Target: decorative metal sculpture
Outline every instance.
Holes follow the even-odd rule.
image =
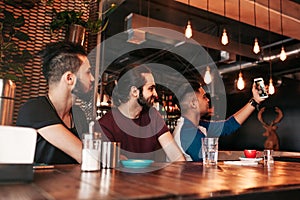
[[[263,133],[263,136],[266,136],[267,138],[264,144],[265,149],[268,149],[279,150],[279,138],[276,132],[278,126],[275,125],[280,122],[283,117],[283,112],[277,107],[275,107],[275,111],[277,114],[276,118],[269,124],[263,121],[262,114],[264,112],[266,108],[264,107],[260,109],[258,113],[258,119],[262,124],[266,132]]]

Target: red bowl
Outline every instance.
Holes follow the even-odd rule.
[[[244,150],[244,154],[246,158],[256,158],[257,150]]]

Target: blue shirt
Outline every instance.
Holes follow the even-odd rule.
[[[218,137],[231,134],[235,132],[241,125],[237,122],[233,116],[232,116],[226,120],[220,121],[206,121],[200,120],[198,127],[195,127],[193,123],[185,117],[181,117],[173,133],[174,134],[174,138],[176,142],[182,151],[185,155],[186,159],[189,161],[202,161],[202,145],[201,138],[206,137]]]

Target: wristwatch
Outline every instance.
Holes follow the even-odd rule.
[[[252,100],[251,98],[249,102],[250,104],[250,105],[254,107],[255,108],[257,108],[255,109],[259,111],[260,107],[260,104],[258,103],[252,98]]]

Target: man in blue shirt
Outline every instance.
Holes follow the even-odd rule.
[[[209,100],[205,91],[201,85],[197,82],[193,82],[182,86],[181,90],[182,94],[179,98],[181,110],[181,117],[178,121],[177,125],[173,133],[176,142],[184,154],[187,161],[202,161],[201,138],[206,137],[218,137],[222,135],[228,135],[235,132],[241,125],[251,114],[255,109],[264,99],[260,97],[258,91],[253,84],[252,90],[253,98],[242,108],[233,115],[226,120],[220,121],[206,121],[201,119],[204,115],[208,113],[209,109]]]

